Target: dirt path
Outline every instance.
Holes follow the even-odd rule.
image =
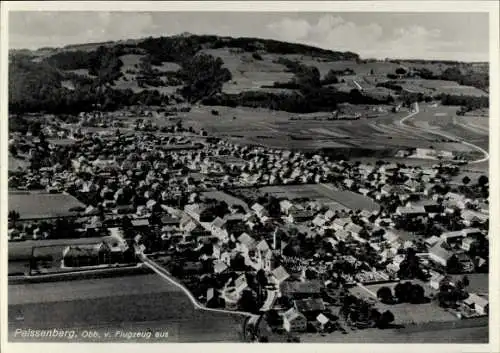
[[[424,130],[424,131],[452,140],[454,140],[470,147],[482,153],[484,157],[479,159],[468,162],[468,164],[476,164],[485,162],[489,160],[489,152],[480,147],[474,144],[467,142],[460,138],[453,136],[448,135],[442,132],[430,129],[422,129],[412,126],[405,124],[406,121],[416,115],[420,112],[418,104],[416,104],[416,111],[413,112],[402,118],[399,122],[400,125],[403,126],[414,129]]]
[[[207,308],[198,301],[187,288],[176,280],[171,277],[167,270],[157,264],[146,256],[141,253],[140,257],[143,263],[161,277],[177,287],[182,290],[191,302],[196,309],[206,311],[237,315],[250,317],[250,318],[259,316],[247,312],[235,311],[220,309]]]

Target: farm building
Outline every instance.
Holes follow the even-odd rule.
[[[468,306],[472,310],[476,311],[477,314],[482,315],[487,315],[488,313],[488,300],[474,293],[471,293],[468,298],[464,301],[464,305]]]
[[[111,252],[109,246],[105,245],[107,244],[103,242],[97,244],[73,245],[67,246],[63,251],[62,267],[77,267],[96,266],[109,263],[110,259]]]
[[[288,332],[302,332],[306,330],[307,326],[307,320],[305,316],[299,312],[295,308],[291,308],[283,314],[283,328]]]

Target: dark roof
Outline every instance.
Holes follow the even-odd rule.
[[[141,219],[133,219],[131,222],[133,226],[149,226],[149,220],[145,218]]]
[[[305,313],[313,311],[321,311],[325,310],[325,306],[323,300],[319,298],[320,299],[312,298],[307,298],[309,299],[294,300],[294,305],[297,310],[302,313]]]
[[[175,224],[178,225],[180,224],[180,219],[165,215],[161,219],[162,224],[171,225]]]
[[[309,280],[311,281],[299,282],[283,282],[283,292],[291,294],[297,293],[304,294],[316,294],[320,293],[321,288],[321,284],[319,280]]]

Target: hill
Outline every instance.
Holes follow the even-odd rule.
[[[387,104],[399,100],[441,99],[445,102],[465,104],[472,99],[471,108],[487,104],[488,70],[482,65],[455,62],[417,61],[388,61],[362,60],[356,53],[334,51],[305,45],[258,38],[238,38],[187,34],[177,36],[72,45],[61,48],[43,48],[36,51],[18,50],[9,54],[9,106],[12,113],[35,112],[73,113],[94,109],[111,110],[130,105],[166,105],[184,102],[214,105],[257,107],[299,113],[335,110],[340,103],[361,104]]]

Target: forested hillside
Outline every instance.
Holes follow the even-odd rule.
[[[298,44],[254,38],[237,38],[213,36],[182,35],[170,37],[150,38],[127,42],[74,45],[56,49],[48,48],[34,52],[24,50],[11,53],[9,60],[9,108],[12,113],[43,111],[57,113],[71,113],[95,109],[111,110],[130,105],[165,105],[180,102],[235,106],[259,107],[300,113],[335,110],[338,103],[365,104],[385,104],[393,102],[403,89],[397,82],[405,68],[389,73],[389,69],[398,66],[391,63],[374,63],[363,61],[355,53],[334,51]],[[425,80],[448,80],[486,90],[489,83],[487,74],[470,71],[462,71],[451,63],[438,73],[428,70],[419,63],[420,67],[411,73]],[[361,89],[356,81],[363,77],[356,72],[358,68],[363,69],[363,65],[370,68],[370,79],[379,75],[374,68],[383,67],[383,80],[369,86],[374,89]],[[442,94],[444,103],[469,101],[462,95]],[[474,98],[473,106],[488,104],[484,98]],[[416,99],[424,99],[423,93]]]

